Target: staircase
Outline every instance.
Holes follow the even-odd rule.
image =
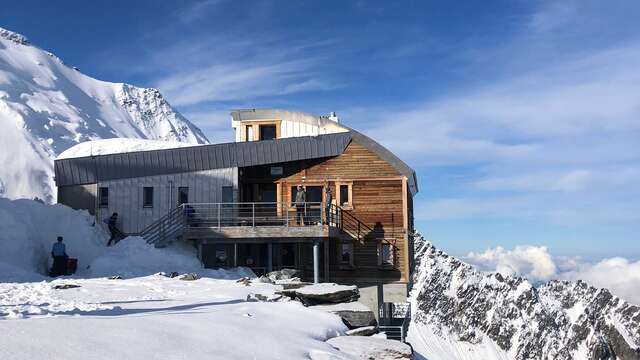
[[[162,247],[168,242],[175,239],[183,234],[186,228],[186,209],[184,205],[180,205],[150,225],[142,231],[140,235],[145,239],[147,243],[155,245],[157,247]]]
[[[330,226],[340,229],[342,237],[349,238],[359,241],[362,241],[367,238],[371,239],[384,238],[384,230],[372,228],[364,223],[351,213],[351,211],[343,209],[342,207],[332,204],[330,208],[330,218],[328,222]]]
[[[379,331],[385,333],[388,339],[391,339],[406,342],[406,338],[411,319],[411,307],[409,302],[403,304],[397,303],[383,303],[379,310]]]

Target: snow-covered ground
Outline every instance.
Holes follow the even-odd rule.
[[[271,299],[283,286],[257,282],[236,281],[256,276],[248,269],[218,270],[203,269],[192,247],[184,244],[157,249],[137,237],[126,238],[113,247],[106,247],[107,235],[86,212],[73,210],[61,205],[48,205],[29,200],[10,200],[0,198],[0,339],[0,359],[280,359],[353,359],[324,342],[329,338],[344,334],[347,329],[339,316],[305,307],[297,301],[265,302],[247,301],[256,297],[250,294],[261,294]],[[45,276],[48,266],[49,250],[57,235],[64,235],[68,254],[79,259],[79,269],[75,275],[53,280]],[[188,281],[155,273],[160,272],[197,272],[202,278]],[[60,285],[74,285],[78,287],[55,289]],[[117,274],[123,279],[108,279]]]
[[[110,280],[105,278],[83,279],[62,279],[48,282],[26,283],[1,283],[0,289],[0,359],[275,359],[301,359],[326,354],[328,358],[349,358],[323,341],[343,333],[347,329],[337,316],[306,308],[298,302],[246,302],[249,293],[273,294],[279,287],[271,284],[256,283],[246,286],[233,280],[204,278],[194,281],[185,281],[158,275],[120,280]],[[72,284],[81,286],[57,291],[53,285]]]

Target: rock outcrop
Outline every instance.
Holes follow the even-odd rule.
[[[613,295],[605,289],[597,289],[583,282],[552,281],[536,286],[524,278],[516,276],[504,276],[497,273],[484,273],[436,248],[431,243],[424,243],[417,253],[419,265],[414,280],[414,288],[411,295],[413,318],[409,338],[416,349],[423,346],[423,356],[436,359],[436,354],[448,346],[453,354],[461,348],[473,350],[477,357],[483,349],[493,348],[491,357],[500,352],[500,358],[515,359],[640,359],[640,307],[632,305]]]
[[[327,341],[330,345],[339,350],[358,359],[377,360],[387,360],[412,359],[412,350],[410,346],[399,341],[376,338],[372,337],[358,336],[343,336],[332,338]]]

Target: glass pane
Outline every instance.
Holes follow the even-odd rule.
[[[259,130],[260,128],[260,140],[267,140],[276,139],[276,126],[274,125],[260,125]]]
[[[178,190],[178,205],[184,204],[189,202],[188,193],[189,188],[187,187],[179,187]]]
[[[143,206],[146,207],[152,207],[153,205],[153,187],[144,187],[143,190]]]
[[[340,197],[341,205],[349,204],[350,202],[349,196],[348,185],[340,185]]]
[[[99,191],[99,206],[103,207],[107,207],[108,205],[108,188],[106,187],[101,187]]]

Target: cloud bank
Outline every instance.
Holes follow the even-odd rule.
[[[614,294],[634,304],[640,304],[640,261],[633,261],[620,257],[608,258],[594,262],[590,262],[578,257],[557,257],[550,254],[547,248],[543,246],[520,245],[509,250],[502,247],[498,247],[480,252],[471,252],[461,258],[483,271],[496,272],[506,275],[518,275],[523,276],[534,282],[542,282],[554,279],[567,280],[582,280],[597,288],[607,288]]]

